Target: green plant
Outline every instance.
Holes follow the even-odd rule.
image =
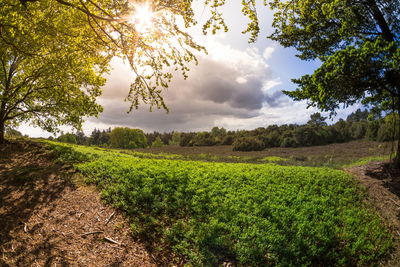
[[[291,167],[263,164],[216,163],[174,160],[137,158],[127,154],[78,146],[70,146],[70,148],[90,156],[91,161],[81,163],[74,166],[102,190],[102,198],[125,212],[130,219],[133,234],[173,250],[175,255],[190,265],[217,265],[224,261],[231,261],[243,266],[248,266],[355,265],[370,265],[375,263],[385,255],[392,245],[391,236],[373,210],[368,209],[363,201],[365,197],[363,192],[350,177],[341,171],[325,168]]]
[[[241,138],[237,138],[233,143],[233,150],[236,151],[260,151],[264,149],[265,147],[262,141],[260,140],[256,137],[243,137]]]

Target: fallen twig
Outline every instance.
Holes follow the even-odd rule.
[[[115,211],[106,219],[105,224],[106,225],[107,225],[115,214]]]
[[[390,198],[389,198],[393,203],[399,207],[400,207],[400,203],[399,205],[394,199]]]
[[[122,243],[116,241],[110,238],[106,237],[104,237],[105,240],[112,243],[122,246]]]
[[[93,234],[96,234],[103,233],[103,231],[94,231],[92,232],[88,232],[81,235],[82,237],[85,236]]]

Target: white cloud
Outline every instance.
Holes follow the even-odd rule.
[[[270,59],[275,50],[275,48],[271,46],[270,46],[268,47],[267,47],[264,49],[263,56],[265,60],[269,59],[269,57]]]
[[[281,80],[279,79],[276,79],[272,80],[267,80],[264,85],[263,89],[266,91],[267,91],[277,86],[282,84]]]
[[[236,82],[240,84],[244,84],[247,83],[247,79],[243,77],[237,77],[236,80]]]

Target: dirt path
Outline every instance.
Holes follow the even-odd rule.
[[[38,144],[28,142],[8,145],[0,148],[0,266],[155,266],[155,262],[142,244],[134,241],[131,237],[128,223],[121,214],[101,203],[98,193],[95,189],[72,181],[73,171],[66,166],[54,164],[51,153]],[[105,238],[113,239],[115,243],[105,240]]]
[[[368,200],[373,208],[374,207],[387,225],[395,238],[395,248],[388,261],[382,264],[382,266],[391,267],[396,267],[400,266],[400,176],[397,174],[394,175],[389,173],[385,167],[385,163],[375,162],[377,163],[371,163],[367,165],[349,168],[345,170],[351,174],[366,188],[368,195]]]

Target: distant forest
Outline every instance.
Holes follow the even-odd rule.
[[[149,133],[144,133],[141,129],[119,128],[103,130],[94,129],[89,137],[82,132],[70,133],[63,134],[56,138],[57,141],[83,145],[89,145],[116,148],[124,148],[129,149],[151,147],[160,147],[165,145],[188,146],[200,146],[233,145],[233,150],[240,151],[257,151],[272,147],[292,147],[311,146],[345,142],[353,140],[366,139],[380,142],[397,140],[399,133],[396,126],[399,122],[398,115],[393,113],[383,116],[379,113],[358,110],[349,115],[346,120],[341,119],[337,122],[331,125],[327,125],[326,118],[319,113],[315,113],[310,116],[310,120],[304,125],[291,124],[277,125],[271,125],[265,128],[261,127],[251,130],[245,130],[229,131],[223,128],[215,127],[208,132],[178,132],[176,131],[164,133],[155,132]]]

